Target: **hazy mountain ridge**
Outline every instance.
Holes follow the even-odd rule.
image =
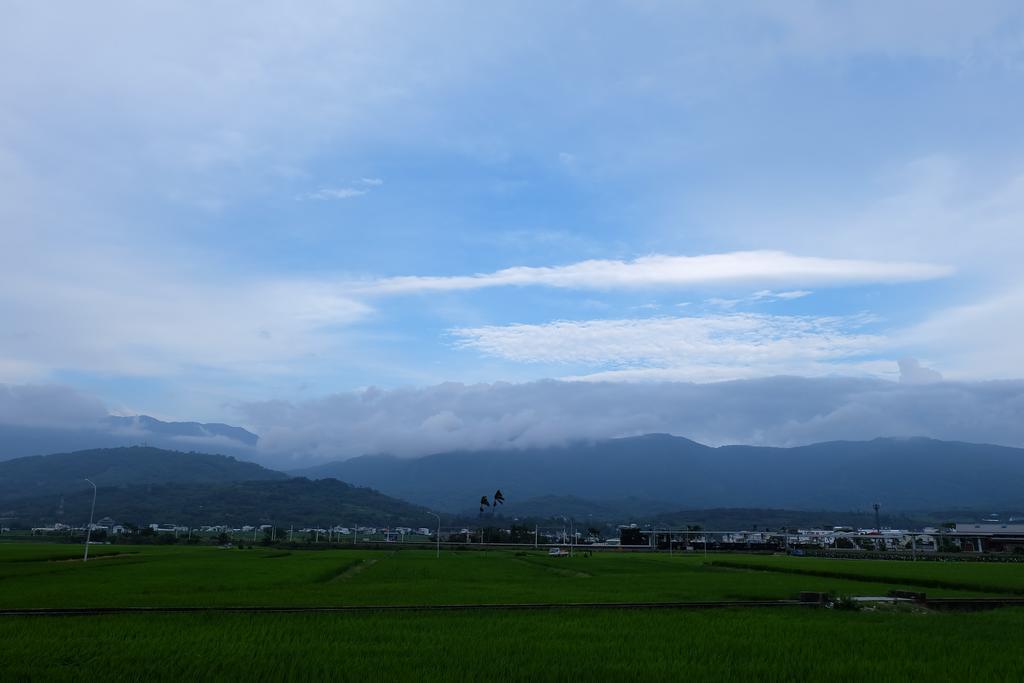
[[[520,450],[441,453],[409,460],[386,456],[365,456],[295,472],[309,477],[332,476],[422,504],[459,512],[473,509],[479,497],[501,487],[510,504],[544,496],[574,496],[596,502],[634,498],[671,505],[675,509],[730,507],[811,510],[831,509],[862,510],[879,501],[889,510],[947,509],[953,507],[1017,508],[1024,504],[1024,449],[919,438],[881,438],[865,442],[837,441],[790,448],[743,446],[709,447],[684,438],[665,435],[650,435],[590,443]]]
[[[109,416],[105,422],[120,430],[131,430],[147,432],[153,435],[164,436],[175,438],[187,438],[206,439],[220,437],[237,441],[248,446],[256,446],[259,437],[243,428],[222,423],[201,423],[192,421],[182,422],[167,422],[145,415],[135,416]]]
[[[291,515],[307,524],[337,512],[325,498],[311,507],[303,496],[320,497],[318,487],[247,486],[255,481],[284,482],[297,473],[315,479],[338,479],[381,496],[375,514],[386,516],[407,506],[424,506],[474,520],[479,498],[502,488],[508,504],[497,509],[499,518],[569,516],[620,521],[689,515],[688,510],[736,509],[867,512],[875,501],[887,512],[933,510],[1024,510],[1024,449],[923,439],[877,439],[866,442],[833,442],[790,448],[737,446],[711,447],[667,434],[646,436],[527,450],[464,451],[407,459],[390,456],[367,456],[287,474],[230,457],[138,447],[81,451],[0,461],[0,506],[38,519],[53,515],[61,495],[70,500],[92,493],[84,478],[93,479],[104,491],[104,501],[121,505],[115,512],[167,512],[184,519],[193,513],[177,507],[172,498],[188,490],[196,503],[229,519],[236,513],[221,505],[213,489],[220,486],[228,493],[240,488],[254,498],[234,497],[241,516],[257,514]],[[172,491],[154,508],[145,499],[153,491]]]
[[[0,424],[0,461],[22,457],[91,449],[124,447],[144,444],[174,450],[189,449],[250,458],[254,456],[259,437],[243,428],[220,423],[166,422],[145,415],[131,416],[111,416],[89,422],[63,427],[38,425]]]
[[[153,523],[196,526],[203,525],[246,525],[273,524],[280,527],[320,525],[324,527],[336,525],[386,525],[433,526],[433,519],[423,508],[367,488],[355,487],[333,479],[313,481],[302,478],[208,483],[183,482],[143,484],[119,487],[101,486],[97,493],[96,519],[108,516],[120,523],[129,523],[141,526]],[[88,519],[93,490],[77,489],[63,497],[63,511],[58,511],[58,499],[51,494],[3,502],[4,524],[41,525],[57,521],[82,526]]]
[[[0,462],[0,501],[19,499],[34,496],[54,496],[91,488],[84,478],[92,479],[98,486],[111,487],[180,482],[201,483],[286,479],[288,475],[228,456],[163,450],[151,447],[138,446],[107,449],[96,449],[21,458]]]

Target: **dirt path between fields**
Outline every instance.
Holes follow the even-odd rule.
[[[521,558],[515,558],[516,562],[530,566],[540,568],[556,575],[573,578],[592,578],[592,574],[582,571],[559,567],[555,567],[543,562],[530,560]]]
[[[365,559],[357,562],[344,570],[332,578],[330,582],[349,580],[372,566],[378,562],[378,559]]]

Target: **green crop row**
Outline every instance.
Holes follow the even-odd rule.
[[[1019,646],[1024,611],[1010,609],[968,614],[849,613],[826,610],[760,610],[605,612],[566,610],[537,612],[489,613],[314,615],[144,615],[93,617],[0,619],[0,651],[4,680],[193,680],[200,681],[409,680],[681,680],[877,680],[1024,680],[1024,657]]]
[[[27,561],[25,550],[0,545],[0,607],[193,606],[301,606],[538,603],[647,602],[788,599],[803,591],[819,591],[847,595],[878,595],[893,589],[913,589],[915,584],[877,578],[866,580],[732,569],[706,564],[701,556],[662,556],[628,553],[552,558],[544,554],[501,551],[443,551],[439,560],[433,552],[418,550],[378,551],[363,550],[285,551],[262,549],[237,550],[208,547],[124,547],[119,554],[93,558],[88,562],[52,560],[54,553],[43,547],[31,549],[38,559]],[[963,591],[942,590],[947,595],[967,594]]]
[[[868,582],[880,582],[925,588],[1007,595],[1024,595],[1024,566],[1015,564],[986,564],[963,562],[935,563],[921,563],[868,560],[844,560],[785,557],[747,557],[711,560],[710,565],[726,568]]]

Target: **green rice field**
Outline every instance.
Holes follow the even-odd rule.
[[[932,596],[1018,595],[1024,592],[1024,564],[898,562],[742,555],[677,555],[610,552],[554,558],[541,551],[443,551],[438,559],[432,550],[347,550],[225,549],[208,546],[95,546],[89,563],[80,562],[80,547],[68,545],[0,544],[0,607],[326,606],[610,602],[643,602],[788,599],[803,591],[819,591],[845,595],[884,595],[892,589],[925,590]]]
[[[550,610],[443,612],[109,614],[98,616],[0,616],[0,680],[397,680],[466,680],[489,676],[502,680],[668,680],[672,679],[857,680],[1024,680],[1024,648],[1020,647],[1024,610],[1013,608],[971,613],[933,612],[914,607],[885,607],[855,611],[804,607],[709,610],[596,610],[568,607]],[[791,598],[801,591],[826,591],[841,595],[883,595],[891,589],[924,590],[935,596],[1019,596],[1024,586],[1024,565],[873,561],[742,555],[663,555],[617,552],[551,559],[542,552],[488,551],[426,551],[223,549],[213,547],[95,546],[89,563],[81,563],[78,546],[0,543],[0,608],[227,606],[326,606],[703,601]]]

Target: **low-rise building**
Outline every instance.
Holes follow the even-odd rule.
[[[1019,551],[1024,552],[1024,523],[1003,523],[986,521],[977,523],[957,523],[953,536],[963,550],[979,552],[1012,552]]]

